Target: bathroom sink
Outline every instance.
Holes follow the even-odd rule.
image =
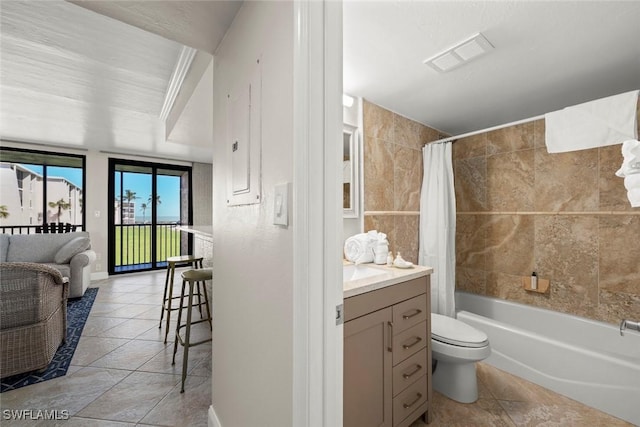
[[[343,282],[346,282],[375,276],[380,275],[384,275],[386,272],[383,270],[362,265],[348,265],[343,265]]]

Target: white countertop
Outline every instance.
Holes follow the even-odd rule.
[[[433,268],[418,265],[414,265],[412,268],[404,269],[383,265],[370,264],[362,264],[362,267],[381,270],[382,274],[372,276],[343,282],[344,299],[357,295],[400,283],[409,280],[429,275],[433,273]],[[353,264],[345,261],[343,265],[351,265]]]

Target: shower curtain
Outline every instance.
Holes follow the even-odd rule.
[[[423,160],[424,170],[420,204],[419,249],[419,265],[432,267],[434,271],[431,277],[431,312],[455,317],[455,304],[454,300],[455,280],[455,243],[456,209],[452,161],[452,142],[441,143],[428,144],[423,147]]]

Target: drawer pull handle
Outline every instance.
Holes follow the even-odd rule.
[[[403,373],[403,375],[402,375],[404,379],[408,379],[417,373],[422,369],[422,366],[420,364],[416,364],[416,367],[411,372],[407,373]]]
[[[405,320],[407,320],[418,315],[423,311],[419,309],[415,309],[411,314],[403,314],[402,318]]]
[[[416,345],[422,341],[422,338],[420,337],[415,337],[415,340],[410,344],[403,344],[403,349],[405,349],[406,350],[411,348]]]
[[[388,332],[388,346],[387,348],[388,352],[392,352],[392,347],[393,327],[393,323],[391,322],[387,322]]]
[[[404,403],[403,406],[404,409],[407,409],[411,407],[415,404],[422,398],[422,394],[417,392],[416,397],[412,402],[408,403]]]

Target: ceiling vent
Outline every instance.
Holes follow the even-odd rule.
[[[440,73],[447,72],[459,67],[470,61],[483,55],[494,48],[491,44],[480,32],[471,37],[440,53],[422,62]]]

